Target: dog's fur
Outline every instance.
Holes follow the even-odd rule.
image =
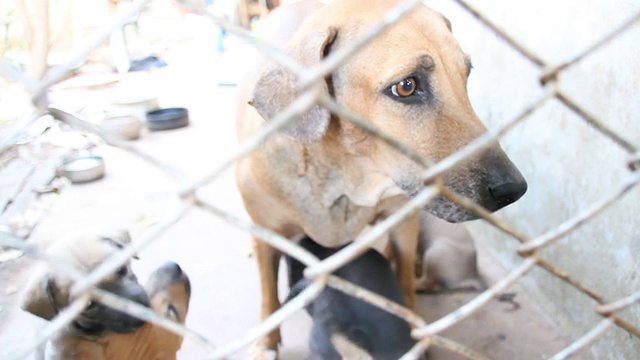
[[[416,341],[411,337],[409,324],[402,319],[366,302],[348,295],[338,290],[329,287],[324,289],[307,309],[312,318],[313,324],[309,341],[311,359],[335,360],[356,358],[385,359],[398,359],[415,345]],[[335,275],[373,292],[401,305],[404,305],[404,297],[394,273],[385,258],[375,250],[370,249],[356,259],[337,270]],[[311,283],[303,277],[304,265],[289,256],[285,256],[288,267],[290,290],[289,298],[294,297]],[[338,252],[341,248],[329,249],[318,245],[308,237],[299,242],[301,246],[322,260]]]
[[[265,140],[257,150],[238,162],[236,170],[237,181],[247,212],[255,223],[297,242],[307,235],[324,247],[335,248],[351,242],[367,226],[387,217],[414,196],[426,185],[421,179],[422,167],[376,137],[317,105],[298,116],[279,133]],[[438,13],[421,4],[351,57],[349,61],[339,67],[316,88],[367,121],[434,161],[442,160],[487,131],[471,107],[466,90],[466,83],[472,65],[453,37],[448,21]],[[402,2],[398,0],[336,0],[312,13],[288,43],[286,53],[307,68],[316,65],[326,56],[349,45],[382,20],[387,11]],[[526,190],[526,181],[497,144],[443,174],[442,181],[449,189],[474,201],[490,211],[498,210],[521,197]],[[238,131],[241,142],[251,138],[301,94],[295,75],[283,67],[271,64],[262,70],[259,76],[243,88],[253,88],[253,94],[240,95],[240,101],[245,104],[238,113]],[[419,221],[417,213],[395,228],[390,235],[396,249],[399,279],[409,307],[414,305],[414,264],[418,235]],[[261,241],[254,241],[261,279],[262,317],[266,318],[279,307],[276,284],[277,252]],[[439,195],[424,208],[431,213],[451,223],[473,219],[477,216]],[[410,78],[419,85],[408,99],[393,95],[400,81]],[[280,337],[277,330],[255,343],[257,353],[276,348]]]
[[[422,256],[421,276],[416,280],[416,290],[427,292],[439,292],[445,290],[470,290],[483,291],[486,286],[479,273],[477,265],[477,255],[474,240],[464,224],[452,224],[431,215],[422,210],[420,217],[420,226],[418,254]]]
[[[59,331],[46,345],[39,349],[36,358],[56,360],[90,359],[94,360],[137,359],[174,359],[176,351],[180,348],[182,338],[163,329],[96,302],[91,302],[70,324]],[[153,273],[145,287],[139,284],[129,262],[117,271],[102,281],[97,287],[146,306],[151,306],[153,310],[177,321],[184,322],[190,296],[190,281],[177,264],[170,263],[158,269]],[[70,293],[73,283],[71,279],[51,266],[43,265],[35,274],[22,297],[22,309],[45,320],[52,320],[57,314],[74,300]],[[88,273],[124,246],[130,241],[128,233],[120,232],[116,234],[102,235],[85,235],[54,243],[48,251],[52,256]]]
[[[278,7],[280,3],[280,0],[267,0],[263,3],[258,0],[239,0],[238,3],[238,16],[239,24],[245,28],[250,30],[252,19],[255,17],[261,18],[265,16],[272,10]]]

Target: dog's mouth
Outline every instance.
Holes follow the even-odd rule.
[[[120,333],[128,333],[136,330],[142,326],[145,322],[143,320],[107,306],[93,300],[85,309],[73,322],[74,327],[83,334],[90,335],[98,335],[109,332]],[[128,281],[124,283],[118,282],[101,284],[100,288],[111,293],[125,298],[146,307],[150,306],[149,298],[146,292],[139,283]]]
[[[97,336],[108,332],[121,333],[129,333],[134,331],[141,327],[145,322],[142,320],[119,311],[110,308],[99,303],[93,302],[80,316],[73,321],[73,326],[85,335],[92,335]]]
[[[516,201],[523,195],[526,190],[526,182],[525,185],[515,188],[511,192],[500,197],[497,197],[492,194],[491,188],[472,186],[459,190],[454,186],[448,187],[459,196],[472,201],[489,212],[495,212],[511,204]],[[439,218],[452,223],[456,223],[475,220],[480,217],[477,213],[470,210],[463,206],[456,203],[441,195],[438,195],[425,206],[424,210]]]
[[[448,200],[442,196],[438,196],[423,208],[426,211],[439,218],[452,223],[456,223],[474,220],[478,219],[480,217],[476,213],[469,211],[457,204]]]

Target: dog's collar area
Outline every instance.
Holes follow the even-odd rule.
[[[72,326],[79,332],[84,335],[95,336],[102,334],[105,330],[104,326],[97,325],[93,326],[85,326],[76,320],[72,321]]]

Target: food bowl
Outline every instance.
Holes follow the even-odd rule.
[[[113,115],[119,116],[124,115],[133,115],[138,117],[141,121],[145,119],[147,112],[158,109],[158,99],[152,96],[146,97],[134,97],[130,96],[128,97],[122,96],[113,100],[109,112]]]
[[[131,115],[124,115],[120,116],[112,116],[105,119],[100,123],[100,127],[106,132],[125,140],[134,140],[139,138],[143,124],[138,117]]]
[[[188,110],[185,108],[180,108],[177,107],[173,108],[163,108],[148,112],[146,118],[147,127],[151,130],[166,130],[179,128],[187,126],[189,123],[189,119]]]
[[[102,157],[93,155],[82,155],[70,158],[64,161],[60,168],[60,174],[68,179],[73,183],[84,183],[93,181],[102,178],[105,174],[104,160]]]

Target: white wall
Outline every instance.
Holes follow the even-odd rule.
[[[621,185],[630,173],[626,168],[627,154],[557,101],[553,99],[500,142],[528,180],[529,190],[522,200],[497,214],[527,236],[535,237],[557,226]],[[469,1],[484,14],[550,64],[556,64],[577,54],[625,20],[640,12],[640,1],[568,0],[562,1],[540,0],[527,2],[502,0],[484,1]],[[541,253],[543,257],[603,295],[608,302],[640,290],[640,188],[636,188],[597,218]],[[428,2],[452,20],[454,33],[473,60],[474,68],[469,85],[470,98],[479,115],[490,129],[511,119],[543,92],[537,80],[541,71],[451,1],[440,0]],[[640,23],[636,23],[631,29],[596,53],[564,72],[560,78],[561,88],[589,111],[640,148]],[[537,291],[542,306],[577,338],[592,328],[601,318],[594,313],[594,301],[541,270],[536,270],[525,278],[526,285]],[[592,348],[591,353],[597,359],[637,359],[640,355],[640,340],[618,329],[611,331]],[[474,222],[471,226],[477,240],[487,244],[506,267],[512,268],[521,262],[514,250],[518,242],[480,222]],[[640,327],[640,303],[621,315],[636,327]]]

